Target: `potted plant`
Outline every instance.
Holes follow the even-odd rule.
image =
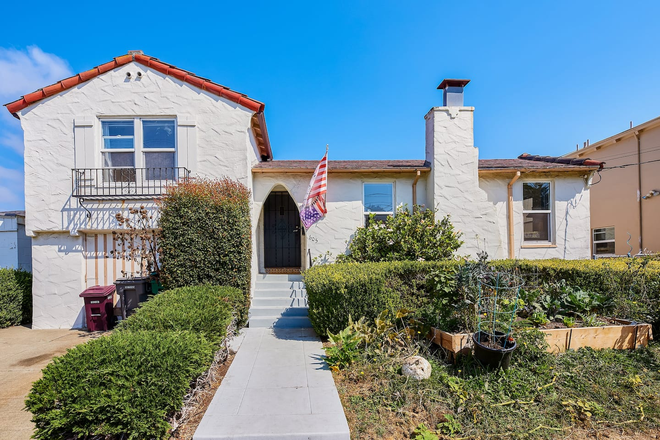
[[[506,370],[509,366],[512,352],[516,347],[516,342],[511,335],[511,328],[520,302],[519,295],[523,280],[517,275],[505,272],[496,272],[494,273],[485,273],[479,281],[479,293],[477,307],[477,330],[472,336],[475,357],[482,365],[493,368],[501,368]]]

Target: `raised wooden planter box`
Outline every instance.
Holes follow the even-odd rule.
[[[577,349],[583,347],[590,347],[596,349],[610,348],[615,349],[632,349],[641,346],[647,346],[649,341],[653,339],[651,325],[641,323],[635,324],[625,320],[615,320],[623,324],[597,327],[587,327],[552,329],[540,329],[544,334],[549,345],[548,352],[559,353],[572,349]],[[456,334],[446,332],[432,327],[429,338],[435,343],[453,354],[469,352],[472,346],[471,335],[466,333]]]

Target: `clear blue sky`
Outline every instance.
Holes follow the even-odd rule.
[[[592,1],[516,2],[288,1],[213,2],[143,1],[117,3],[5,2],[0,8],[0,98],[7,102],[46,84],[40,82],[59,79],[56,73],[80,72],[135,48],[265,102],[267,122],[275,159],[320,159],[326,143],[330,144],[330,159],[424,158],[424,113],[442,101],[437,86],[444,77],[472,79],[466,90],[466,104],[475,106],[475,139],[482,158],[514,157],[523,152],[561,156],[589,138],[593,142],[628,128],[630,119],[637,124],[660,115],[660,2]],[[0,118],[0,209],[22,208],[20,124],[3,113]],[[35,71],[27,78],[18,74],[25,64]]]

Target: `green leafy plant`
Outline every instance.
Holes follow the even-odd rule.
[[[435,431],[433,431],[426,427],[425,424],[421,424],[416,427],[413,433],[413,440],[439,440],[439,438]]]
[[[546,317],[545,313],[541,312],[534,312],[532,315],[527,318],[532,324],[538,327],[538,326],[542,326],[548,324],[549,322],[548,318]]]
[[[326,361],[331,368],[342,369],[349,366],[359,358],[360,354],[359,346],[362,341],[359,335],[347,328],[336,334],[328,333],[328,338],[332,345],[326,348],[326,352],[327,356]]]
[[[592,314],[590,315],[583,315],[582,318],[583,323],[585,327],[595,327],[604,325],[605,323],[599,320],[598,316],[596,314]]]
[[[438,423],[437,427],[441,433],[452,436],[461,432],[462,428],[461,424],[459,422],[453,414],[445,414],[446,421]]]
[[[576,323],[576,319],[573,317],[568,317],[568,316],[563,318],[563,323],[567,328],[571,328],[575,327]]]
[[[7,268],[0,268],[0,328],[31,322],[32,314],[32,275],[25,271]]]
[[[352,261],[359,262],[402,261],[406,260],[417,261],[433,261],[452,258],[455,252],[463,243],[460,239],[462,233],[455,231],[448,215],[440,221],[436,221],[435,211],[418,206],[411,212],[407,206],[399,206],[395,214],[382,221],[376,221],[372,214],[367,227],[359,227],[348,246],[348,254],[339,256],[337,261],[344,262]]]

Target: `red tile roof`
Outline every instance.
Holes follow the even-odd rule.
[[[229,100],[257,113],[258,117],[252,119],[254,132],[262,156],[267,160],[272,158],[272,152],[266,130],[263,114],[265,104],[218,84],[172,65],[162,62],[156,58],[138,53],[131,53],[115,58],[111,61],[70,77],[26,95],[15,101],[5,104],[9,112],[16,117],[18,112],[39,101],[74,87],[111,70],[134,61],[164,74],[170,76],[213,94]]]
[[[430,163],[424,160],[328,160],[328,172],[371,172],[375,171],[382,172],[388,171],[395,172],[408,172],[418,170],[425,171],[430,170]],[[258,163],[252,168],[253,172],[265,173],[272,172],[313,172],[319,161],[311,160],[276,160],[274,161]]]

